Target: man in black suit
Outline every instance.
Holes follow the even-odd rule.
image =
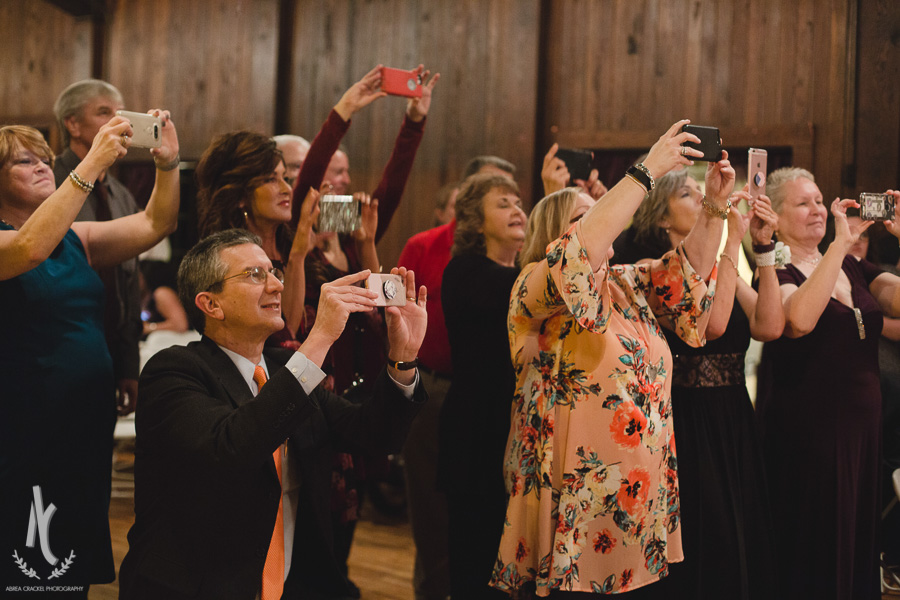
[[[356,285],[369,271],[350,275],[323,286],[315,325],[298,351],[263,348],[267,337],[283,328],[280,305],[283,284],[254,234],[241,230],[228,230],[205,238],[186,255],[179,270],[179,292],[193,324],[204,334],[202,341],[161,351],[148,362],[140,378],[141,405],[136,418],[135,485],[135,523],[128,535],[130,547],[120,570],[120,599],[192,598],[266,600],[274,595],[262,585],[264,568],[269,575],[280,536],[272,532],[283,526],[283,598],[347,598],[351,592],[333,556],[329,506],[331,458],[336,449],[350,448],[383,453],[399,453],[411,421],[427,396],[418,381],[415,359],[426,329],[425,287],[416,294],[413,272],[395,269],[405,280],[407,305],[386,309],[390,362],[379,378],[372,399],[356,405],[318,387],[325,375],[319,368],[329,348],[343,330],[349,313],[372,309],[376,293]]]

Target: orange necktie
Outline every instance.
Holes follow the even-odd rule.
[[[274,528],[264,567],[262,585],[261,600],[279,600],[283,594],[284,576],[284,535],[283,512],[283,496],[280,496],[277,514]],[[261,366],[257,365],[254,372],[253,379],[257,384],[259,391],[265,385],[267,378],[264,370]],[[281,482],[282,470],[282,461],[281,446],[273,454],[279,482]]]

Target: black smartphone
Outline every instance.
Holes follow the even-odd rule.
[[[560,159],[565,163],[570,175],[570,181],[573,185],[576,179],[587,181],[590,175],[593,157],[593,153],[587,150],[575,149],[569,149],[559,148],[556,153],[556,157]]]
[[[686,131],[698,137],[702,141],[698,144],[693,142],[685,142],[683,146],[690,148],[699,150],[703,152],[703,156],[699,157],[693,156],[688,157],[691,159],[710,162],[716,162],[722,159],[722,144],[719,129],[715,127],[701,126],[690,124],[683,126],[682,131]]]

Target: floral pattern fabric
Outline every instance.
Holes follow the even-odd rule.
[[[669,563],[683,560],[680,535],[677,466],[670,400],[671,355],[659,324],[669,328],[694,347],[704,343],[697,324],[711,304],[715,286],[715,270],[708,285],[692,269],[681,247],[648,264],[604,266],[594,273],[579,239],[578,224],[548,247],[546,260],[526,266],[513,288],[508,321],[510,343],[517,379],[511,427],[504,468],[509,500],[504,531],[491,582],[494,587],[513,591],[534,580],[539,597],[553,590],[610,593],[629,591],[667,576]]]

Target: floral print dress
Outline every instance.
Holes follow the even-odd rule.
[[[593,273],[576,225],[548,247],[546,260],[525,266],[513,289],[508,322],[511,351],[517,379],[511,426],[504,469],[509,501],[503,535],[491,582],[497,588],[513,591],[534,580],[538,597],[555,590],[606,593],[626,592],[666,577],[669,563],[683,560],[680,535],[677,466],[670,400],[671,355],[659,324],[665,325],[694,347],[705,343],[697,324],[711,304],[715,286],[715,270],[708,285],[692,269],[681,247],[646,265],[605,265]]]

